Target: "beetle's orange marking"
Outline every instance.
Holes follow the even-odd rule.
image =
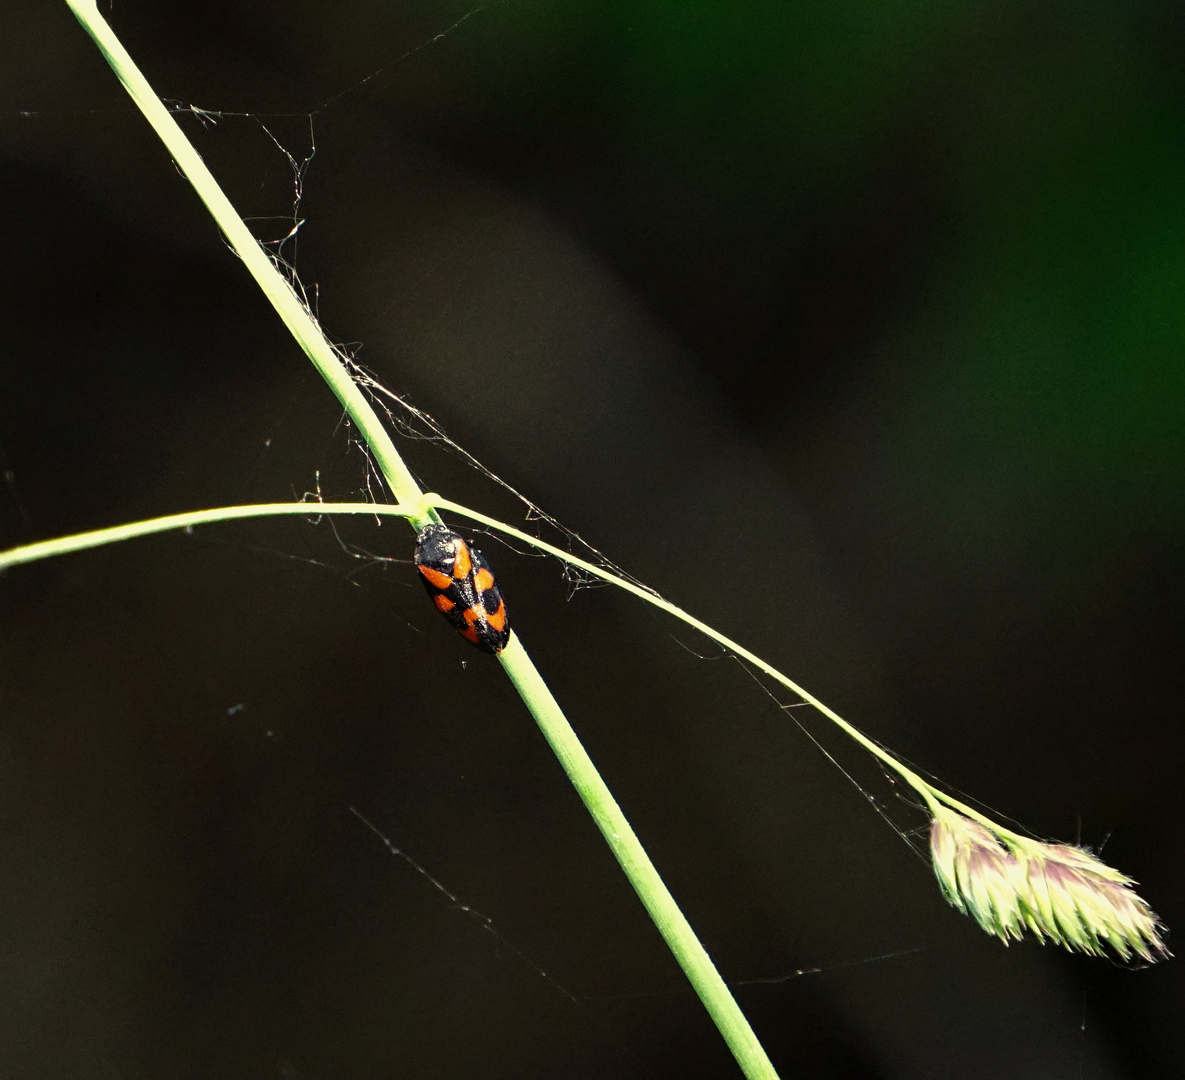
[[[433,599],[434,604],[441,612],[446,614],[456,606],[454,602],[448,597],[442,594],[438,594]]]
[[[466,623],[471,626],[475,623],[484,619],[484,610],[480,607],[475,605],[469,608],[463,613],[463,617]]]
[[[476,571],[474,582],[479,592],[484,592],[494,587],[495,581],[491,572],[485,568],[481,568]]]
[[[494,612],[486,614],[486,621],[493,629],[500,633],[506,628],[506,615],[504,602],[500,601],[498,607]]]
[[[434,587],[440,589],[446,589],[452,584],[452,580],[450,576],[437,570],[425,565],[419,565],[418,568],[423,577]]]
[[[459,631],[462,636],[472,643],[477,644],[479,641],[478,633],[475,627],[470,626],[459,630]]]
[[[468,547],[463,541],[458,540],[453,570],[453,577],[458,580],[468,577],[472,570],[472,564]]]

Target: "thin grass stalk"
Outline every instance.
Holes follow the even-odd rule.
[[[353,420],[394,496],[402,506],[411,508],[410,521],[416,529],[440,519],[423,494],[373,409],[297,294],[247,228],[206,166],[91,0],[65,0],[162,141],[276,311]],[[558,756],[617,858],[729,1046],[749,1080],[776,1080],[777,1074],[743,1014],[638,841],[525,650],[514,638],[502,655],[505,670]],[[601,820],[613,822],[607,831]],[[585,792],[594,795],[590,805]]]
[[[925,781],[881,747],[877,756],[922,795],[931,815],[931,863],[946,900],[1006,944],[1027,931],[1040,940],[1097,956],[1109,949],[1120,960],[1151,964],[1170,955],[1163,939],[1165,927],[1145,900],[1134,891],[1135,880],[1108,866],[1086,849],[1029,839],[999,825]],[[692,626],[789,687],[798,685],[743,647],[647,589],[506,524],[429,493],[414,507],[361,503],[298,503],[231,507],[168,516],[0,551],[0,568],[141,536],[205,523],[274,514],[318,516],[337,512],[416,517],[427,505],[462,515],[505,533],[630,592]],[[564,719],[541,719],[555,702],[533,687],[525,652],[518,648],[503,655],[507,671],[523,695],[536,701],[531,710],[568,771],[579,756],[562,750],[571,731]],[[663,914],[663,905],[647,905],[685,966],[707,961],[701,949],[678,946],[683,931]],[[622,832],[610,816],[593,813],[623,866],[640,865],[615,841]],[[855,730],[810,695],[803,696],[850,734]],[[722,1026],[733,1023],[727,1006],[714,1013]],[[610,798],[607,791],[596,797],[599,804]],[[710,980],[704,980],[710,996],[715,996]],[[876,745],[861,737],[862,746]]]

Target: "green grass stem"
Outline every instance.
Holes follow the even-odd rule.
[[[299,297],[252,235],[194,149],[91,0],[65,0],[85,30],[90,35],[131,97],[150,123],[276,311],[353,420],[395,498],[404,507],[414,508],[409,520],[416,529],[439,517],[426,500],[378,417]],[[657,874],[526,653],[516,642],[506,670],[582,795],[602,791],[616,812],[611,835],[601,826],[621,864],[719,1028],[745,1075],[752,1080],[776,1080],[776,1073],[736,1003]],[[605,809],[604,799],[589,808],[600,825]]]
[[[315,517],[325,514],[381,514],[387,516],[410,517],[419,510],[396,505],[360,503],[310,503],[300,503],[244,505],[175,514],[38,542],[0,551],[0,571],[21,564],[155,534],[225,521],[281,515],[296,515]]]

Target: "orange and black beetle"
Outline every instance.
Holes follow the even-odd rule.
[[[466,640],[487,652],[497,654],[505,648],[509,640],[510,630],[504,601],[491,569],[484,557],[456,533],[442,525],[430,524],[418,532],[414,561],[433,603]]]

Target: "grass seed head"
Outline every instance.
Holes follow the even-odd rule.
[[[1136,958],[1149,963],[1170,955],[1162,940],[1163,926],[1147,903],[1132,888],[1135,882],[1081,848],[997,835],[983,825],[942,806],[935,815],[931,829],[931,849],[934,869],[945,898],[961,912],[972,915],[982,928],[1007,944],[1028,931],[1041,941],[1049,940],[1071,950],[1102,957],[1109,949],[1121,960]]]

